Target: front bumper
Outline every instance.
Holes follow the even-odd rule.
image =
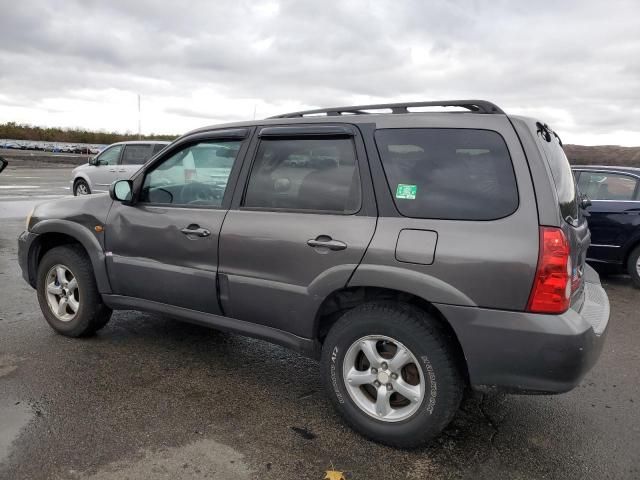
[[[18,238],[18,257],[19,265],[21,269],[23,278],[34,288],[36,288],[36,283],[35,272],[30,263],[30,257],[29,253],[31,250],[32,245],[34,241],[38,236],[37,234],[27,231],[23,231]]]
[[[568,391],[575,387],[595,364],[601,353],[606,336],[610,311],[608,297],[601,285],[598,275],[591,267],[585,266],[585,278],[584,299],[579,311],[571,309],[560,315],[550,315],[445,305],[436,305],[451,324],[461,344],[467,364],[471,386],[478,389],[491,388],[518,393],[560,393]]]

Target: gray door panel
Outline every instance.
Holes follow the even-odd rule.
[[[379,218],[375,236],[361,264],[349,282],[349,286],[377,286],[410,292],[432,302],[474,306],[486,306],[510,309],[522,309],[527,303],[538,259],[538,227],[535,218],[535,208],[522,207],[512,216],[501,220],[486,222],[476,222],[399,218]],[[394,254],[400,231],[407,229],[428,229],[437,233],[437,246],[431,265],[427,261],[410,263],[400,261]],[[427,247],[428,252],[433,246],[430,237]]]
[[[114,294],[136,297],[209,313],[220,313],[216,287],[218,237],[226,210],[150,206],[142,204],[127,206],[115,202],[110,212],[105,237],[108,270]],[[203,237],[183,233],[182,229],[196,225],[209,231],[210,235]]]
[[[311,337],[315,312],[328,293],[344,286],[360,261],[374,232],[376,223],[375,217],[362,216],[240,210],[232,210],[227,215],[220,238],[220,274],[226,278],[221,284],[221,297],[225,314],[236,318],[286,330],[303,337]],[[339,250],[332,250],[323,246],[316,247],[308,245],[309,241],[323,236],[345,244],[346,248]]]
[[[117,178],[119,180],[123,179],[126,180],[130,179],[143,165],[120,165],[118,169]]]
[[[116,165],[101,165],[97,166],[93,166],[88,173],[95,191],[108,191],[109,187],[117,178],[117,169],[120,167]]]

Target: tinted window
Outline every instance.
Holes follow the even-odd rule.
[[[468,129],[386,129],[377,131],[375,137],[389,186],[398,210],[405,216],[423,218],[471,220],[490,220],[504,217],[514,212],[518,205],[518,193],[512,165],[506,144],[499,134],[492,131]]]
[[[117,145],[107,149],[97,157],[98,165],[117,165],[123,145]]]
[[[144,181],[141,201],[159,204],[168,204],[184,206],[221,206],[231,169],[237,157],[241,142],[235,141],[208,141],[191,145],[179,151],[163,161],[147,174]]]
[[[360,208],[360,184],[354,147],[352,139],[280,139],[278,140],[261,140],[250,176],[243,206],[257,208],[329,211],[339,213],[355,213]]]
[[[586,194],[589,199],[596,200],[634,200],[637,184],[637,180],[632,177],[622,174],[584,171],[580,173],[579,186],[580,193]]]
[[[153,147],[153,155],[157,154],[158,153],[164,149],[167,145],[161,144],[155,144]]]
[[[575,224],[578,220],[578,207],[575,180],[568,160],[558,138],[551,134],[550,141],[546,141],[539,131],[538,136],[538,140],[543,149],[552,173],[553,178],[557,193],[560,211],[562,216],[568,223]]]
[[[153,154],[153,146],[149,144],[132,144],[125,147],[121,162],[124,165],[141,165],[145,163]]]

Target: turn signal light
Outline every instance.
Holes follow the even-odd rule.
[[[569,308],[572,289],[571,278],[571,271],[570,246],[562,230],[555,227],[540,227],[540,238],[539,255],[536,273],[527,307],[528,311],[538,313],[562,313]]]

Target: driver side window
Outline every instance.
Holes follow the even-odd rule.
[[[110,166],[117,165],[119,160],[121,151],[124,145],[116,145],[106,150],[97,157],[97,166],[104,165],[108,165]]]
[[[203,206],[220,207],[224,195],[231,170],[236,159],[241,145],[241,141],[204,141],[190,145],[168,157],[146,174],[141,195],[141,202],[157,204],[181,206]]]

